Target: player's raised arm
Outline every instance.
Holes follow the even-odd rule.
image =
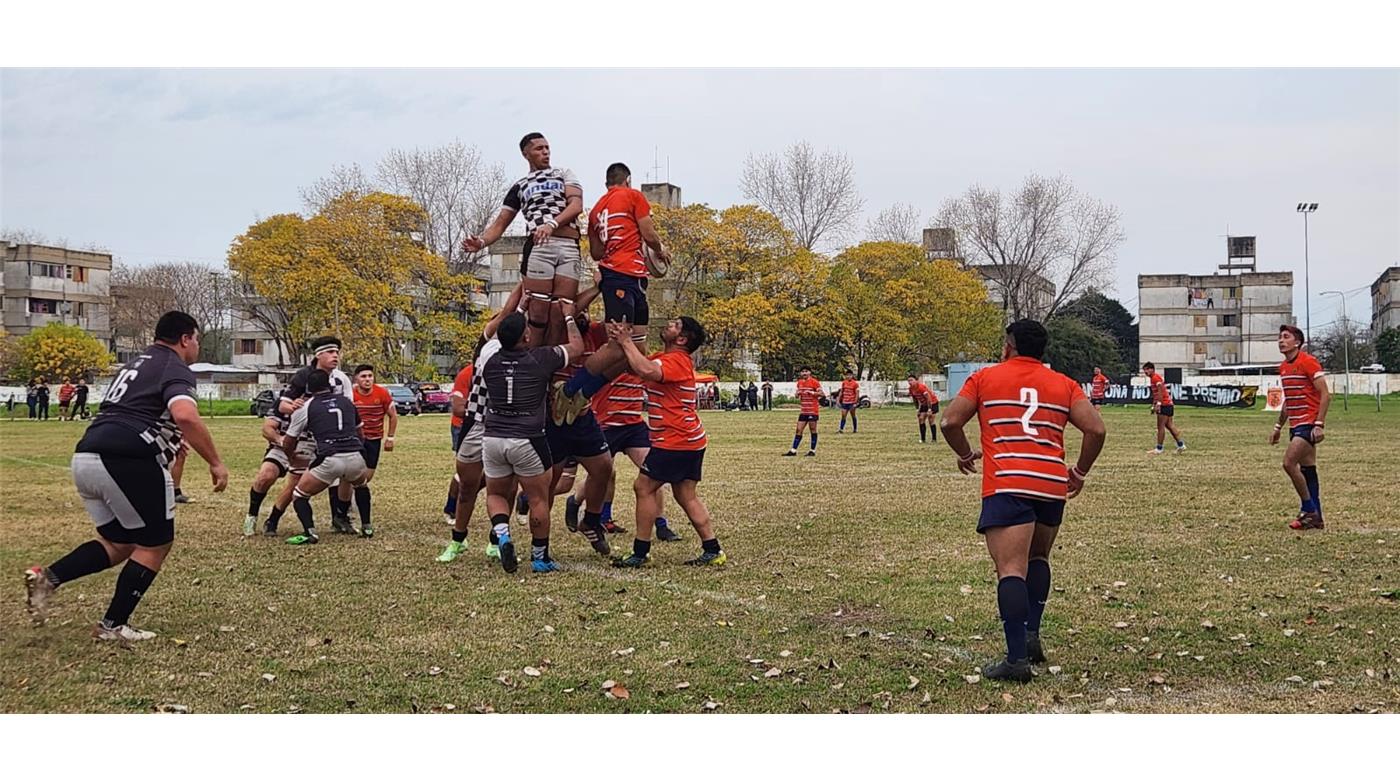
[[[610,338],[619,345],[628,362],[629,370],[643,380],[659,383],[662,379],[662,370],[660,365],[656,362],[647,358],[637,347],[631,336],[631,331],[626,322],[609,322],[607,327]]]

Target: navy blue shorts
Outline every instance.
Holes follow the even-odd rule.
[[[605,322],[619,322],[624,321],[637,325],[649,325],[649,307],[646,296],[647,279],[630,276],[602,267],[601,271],[600,294],[604,304]]]
[[[841,403],[840,408],[844,411],[854,411],[857,407],[857,403]]]
[[[984,497],[977,528],[978,533],[985,533],[988,528],[1020,525],[1032,522],[1049,526],[1059,526],[1063,519],[1065,501],[1049,499],[1043,500],[1012,494],[1002,493]]]
[[[1302,438],[1309,443],[1312,444],[1312,433],[1315,426],[1311,424],[1292,426],[1289,431],[1289,439],[1298,438]]]
[[[1167,417],[1174,417],[1174,405],[1166,405],[1164,406],[1159,406],[1158,412],[1158,416]]]
[[[646,423],[636,423],[627,425],[603,428],[603,432],[609,448],[614,455],[623,454],[629,449],[637,448],[649,449],[651,445],[649,431]]]
[[[461,439],[463,432],[462,426],[452,426],[451,431],[451,436],[454,454],[459,448]]]
[[[610,454],[609,445],[594,414],[588,414],[569,425],[557,426],[550,418],[546,423],[546,436],[552,458],[555,463],[564,463],[569,460]]]
[[[799,423],[808,422],[816,422],[820,419],[818,414],[799,414],[798,419],[797,417]]]
[[[677,484],[686,481],[701,481],[705,449],[689,451],[666,450],[652,447],[639,471],[650,478],[662,483]]]
[[[382,439],[366,439],[363,443],[363,456],[367,468],[373,469],[377,468],[381,453]]]

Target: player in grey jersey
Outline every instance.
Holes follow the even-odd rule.
[[[581,264],[580,237],[577,220],[583,212],[582,187],[577,177],[571,169],[552,167],[549,142],[539,133],[529,133],[520,140],[520,150],[530,166],[529,172],[511,187],[495,220],[480,236],[470,235],[463,241],[462,248],[469,253],[479,252],[499,239],[518,213],[524,218],[528,233],[522,257],[522,275],[525,285],[530,342],[536,346],[563,341],[561,303],[572,303],[578,295]]]
[[[102,401],[99,412],[76,447],[71,466],[74,483],[97,530],[98,539],[88,541],[47,567],[35,566],[26,571],[27,606],[37,622],[45,618],[47,601],[62,584],[125,562],[105,617],[92,629],[95,639],[133,641],[152,639],[156,633],[132,628],[128,619],[158,573],[171,548],[174,536],[174,487],[168,468],[184,440],[208,463],[215,493],[225,490],[229,475],[201,418],[194,396],[195,379],[187,364],[197,358],[199,350],[198,323],[186,313],[171,310],[162,316],[155,327],[155,343],[119,371]]]

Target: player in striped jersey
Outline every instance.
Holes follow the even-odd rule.
[[[1099,407],[1105,403],[1106,394],[1106,390],[1110,382],[1108,378],[1103,373],[1101,367],[1094,367],[1094,374],[1091,380],[1091,392],[1090,399],[1092,404]]]
[[[939,405],[937,397],[931,389],[918,379],[917,375],[911,373],[908,377],[908,390],[912,401],[916,407],[921,443],[927,442],[926,433],[932,433],[933,441],[937,442],[937,416]]]
[[[1157,422],[1156,445],[1154,450],[1149,450],[1147,454],[1162,454],[1164,450],[1164,438],[1166,433],[1170,432],[1176,444],[1176,453],[1180,454],[1185,451],[1186,445],[1180,432],[1174,423],[1174,404],[1171,392],[1161,375],[1155,372],[1155,366],[1151,361],[1143,364],[1143,371],[1149,382],[1153,410]]]
[[[1294,325],[1282,325],[1279,330],[1278,347],[1284,358],[1279,369],[1284,395],[1284,404],[1270,438],[1270,445],[1276,444],[1286,423],[1289,430],[1289,439],[1283,460],[1283,468],[1301,499],[1299,514],[1289,525],[1295,530],[1323,529],[1324,525],[1320,502],[1318,474],[1316,464],[1316,446],[1323,441],[1326,415],[1330,404],[1330,394],[1321,365],[1312,355],[1302,351],[1304,333]]]
[[[353,489],[353,496],[361,518],[361,535],[367,538],[373,537],[373,526],[371,522],[371,490],[369,484],[375,474],[382,452],[393,452],[398,420],[397,411],[392,397],[386,387],[375,383],[374,367],[368,364],[362,364],[355,367],[352,400],[362,423],[363,452],[366,466],[364,484]]]
[[[590,399],[593,412],[602,428],[614,461],[617,454],[625,454],[640,470],[651,448],[650,435],[645,419],[646,391],[643,381],[633,374],[624,372],[602,386]],[[602,513],[604,527],[611,531],[612,507],[616,484],[615,468],[605,492]],[[655,526],[656,538],[661,541],[678,541],[682,538],[670,528],[668,520],[663,516],[657,516]],[[583,500],[582,486],[575,491],[574,504],[581,504]],[[665,499],[658,493],[658,512]]]
[[[838,429],[838,434],[844,432],[848,413],[851,420],[853,433],[858,432],[857,406],[859,401],[859,385],[852,371],[847,371],[841,385],[838,401],[841,409],[841,417]]]
[[[647,396],[647,412],[651,446],[634,485],[637,510],[632,555],[614,561],[614,567],[635,568],[647,564],[654,521],[660,514],[659,490],[666,484],[671,484],[673,497],[685,512],[702,541],[702,552],[697,558],[686,561],[686,565],[723,565],[727,559],[713,530],[710,512],[697,494],[708,439],[698,413],[693,355],[705,342],[705,331],[699,322],[689,317],[681,317],[669,322],[662,334],[664,348],[661,353],[645,357],[638,349],[626,323],[608,323],[608,335],[626,354],[631,372],[643,380]]]
[[[784,456],[796,456],[805,429],[811,429],[811,444],[806,456],[810,457],[815,456],[818,440],[818,425],[820,410],[820,399],[824,391],[819,381],[813,378],[810,369],[804,366],[799,370],[799,378],[796,383],[796,392],[800,405],[796,428],[792,445],[789,451],[785,452]]]
[[[1067,500],[1079,494],[1106,438],[1101,417],[1075,381],[1042,365],[1049,336],[1041,323],[1025,319],[1008,325],[1001,364],[980,370],[969,377],[943,417],[942,429],[963,473],[976,473],[976,461],[984,457],[982,488],[983,502],[977,530],[984,535],[998,575],[997,599],[1007,646],[1006,658],[982,669],[988,679],[1032,680],[1031,664],[1045,662],[1039,631],[1051,579],[1049,558]],[[1065,425],[1073,425],[1084,434],[1076,466],[1067,469],[1064,446]],[[962,427],[975,415],[979,418],[981,451],[971,448]]]

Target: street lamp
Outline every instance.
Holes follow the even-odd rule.
[[[1310,290],[1308,266],[1309,264],[1308,215],[1318,209],[1319,204],[1315,202],[1299,202],[1296,211],[1303,214],[1305,227],[1305,326],[1307,343],[1311,343],[1310,322]]]
[[[1348,398],[1350,391],[1349,344],[1351,335],[1349,323],[1346,312],[1346,295],[1339,291],[1323,291],[1321,295],[1334,294],[1339,296],[1342,306],[1344,361],[1345,381],[1344,410],[1348,410]]]

